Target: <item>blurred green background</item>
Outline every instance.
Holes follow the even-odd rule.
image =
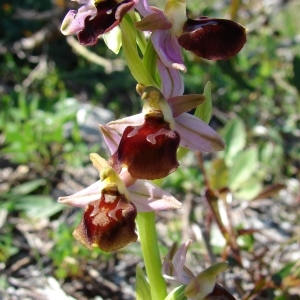
[[[96,250],[91,252],[79,245],[72,237],[72,231],[79,221],[82,211],[68,208],[55,202],[57,197],[78,191],[96,180],[97,174],[90,165],[88,155],[92,150],[108,157],[97,131],[98,123],[138,113],[142,106],[135,88],[135,82],[127,68],[122,52],[117,56],[106,47],[102,39],[94,47],[84,48],[77,43],[76,37],[64,37],[59,30],[61,21],[70,8],[78,9],[77,3],[63,0],[25,1],[2,0],[0,15],[1,32],[0,37],[0,299],[45,299],[40,296],[46,294],[52,299],[55,291],[64,299],[133,299],[134,276],[135,264],[141,260],[139,245],[132,245],[122,251],[108,255]],[[211,62],[196,57],[191,53],[183,52],[188,72],[183,75],[185,82],[185,93],[202,93],[207,80],[212,82],[213,117],[210,124],[224,137],[227,147],[225,151],[216,155],[200,155],[200,167],[196,156],[192,154],[186,156],[180,169],[166,179],[162,185],[184,202],[192,194],[192,204],[184,207],[187,214],[185,221],[177,214],[162,234],[162,253],[166,252],[171,243],[189,237],[188,224],[211,229],[206,246],[199,239],[193,251],[193,259],[200,265],[199,260],[207,261],[207,246],[215,257],[231,258],[230,254],[225,255],[226,246],[213,241],[218,234],[211,224],[200,226],[206,218],[206,207],[202,206],[204,182],[209,182],[210,187],[222,196],[222,190],[233,199],[229,204],[232,214],[239,214],[240,220],[230,219],[243,265],[235,264],[227,283],[231,291],[240,299],[300,299],[300,283],[299,246],[300,226],[299,222],[300,114],[300,1],[256,1],[188,1],[188,13],[191,18],[203,15],[232,19],[247,27],[248,39],[243,50],[235,57],[227,61]],[[257,224],[241,220],[241,211],[251,208],[262,218],[261,228],[273,230],[279,238],[271,241],[266,249],[261,245],[267,242],[260,239],[250,229],[257,228]],[[34,278],[44,278],[47,292],[39,286],[34,287]],[[280,263],[274,268],[263,261],[277,258]],[[251,271],[251,263],[259,262],[259,271]],[[275,255],[289,252],[288,259]],[[121,263],[124,257],[130,258],[125,265]],[[163,8],[163,2],[155,1],[158,7]],[[160,221],[170,215],[160,215]]]

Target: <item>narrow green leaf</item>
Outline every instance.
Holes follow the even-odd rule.
[[[194,115],[201,119],[208,124],[211,118],[212,112],[212,107],[211,88],[211,83],[212,82],[208,81],[205,86],[204,89],[204,95],[206,98],[205,102],[204,103],[199,105],[196,110]]]
[[[253,199],[261,192],[263,187],[261,181],[260,183],[260,179],[256,177],[251,177],[246,181],[242,183],[241,184],[239,188],[234,194],[235,197],[239,199],[248,201]]]
[[[235,157],[235,159],[233,165],[230,169],[229,172],[228,185],[232,191],[235,191],[239,189],[243,183],[250,179],[250,178],[257,168],[258,160],[258,153],[257,148],[252,148],[240,153]]]
[[[284,278],[288,277],[288,276],[293,274],[293,269],[296,270],[295,266],[296,266],[298,262],[292,261],[288,262],[287,262],[283,268],[276,273],[276,275],[283,279]]]
[[[144,55],[148,43],[145,36],[143,32],[139,30],[136,30],[136,41],[139,47],[139,48],[143,55]],[[137,22],[141,21],[141,16],[136,12],[133,11],[129,12],[129,16],[130,15],[132,20],[134,24]]]
[[[141,83],[147,86],[150,85],[155,86],[155,83],[148,71],[144,65],[142,60],[138,52],[136,41],[136,30],[132,21],[132,20],[128,14],[126,14],[121,23],[120,26],[122,34],[122,47],[126,58],[127,64],[133,76],[139,84]]]
[[[228,169],[224,161],[224,159],[217,159],[213,160],[210,166],[207,171],[208,179],[210,187],[214,190],[217,190],[223,188],[227,186],[228,178]]]
[[[26,101],[26,97],[24,93],[20,93],[18,99],[18,104],[20,112],[23,118],[26,119],[28,116],[28,107]]]
[[[27,195],[29,196],[24,196],[20,198],[15,201],[14,208],[17,210],[24,211],[27,215],[28,217],[33,218],[45,218],[50,217],[60,211],[64,208],[64,205],[54,201],[52,197],[43,195]]]
[[[17,194],[23,195],[25,195],[29,194],[35,190],[39,187],[46,184],[44,179],[36,179],[19,185],[11,189],[10,192],[12,194],[19,195]]]
[[[231,166],[235,160],[235,156],[243,149],[246,143],[246,131],[245,126],[242,120],[238,118],[237,118],[230,120],[226,125],[223,130],[224,134],[223,136],[226,144],[224,155],[225,155],[225,161],[228,166]]]
[[[151,295],[150,286],[142,269],[137,265],[136,268],[136,300],[143,300],[148,299],[146,300],[151,300]]]
[[[244,250],[249,251],[247,252],[251,252],[253,251],[254,243],[254,239],[253,234],[244,234],[237,237],[237,242],[239,246],[240,247]]]

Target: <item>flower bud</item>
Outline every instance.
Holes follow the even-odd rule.
[[[224,271],[228,268],[228,263],[224,262],[220,262],[211,266],[199,274],[193,279],[191,281],[187,286],[185,290],[185,296],[194,300],[202,300],[213,291],[216,283],[216,276],[220,273]]]

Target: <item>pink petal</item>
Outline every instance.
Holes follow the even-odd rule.
[[[99,128],[102,134],[103,138],[109,149],[111,154],[114,154],[117,150],[121,139],[120,135],[116,132],[112,130],[107,126],[101,125],[99,125]]]
[[[183,284],[187,284],[195,277],[190,270],[185,267],[186,257],[187,251],[189,246],[192,242],[193,241],[189,239],[179,247],[174,256],[172,260],[173,266],[177,276],[177,280],[181,283]]]
[[[61,28],[61,32],[65,35],[69,35],[80,32],[85,27],[85,23],[84,22],[86,17],[91,16],[92,16],[97,13],[97,11],[95,7],[93,11],[92,9],[80,12],[80,13],[74,10],[70,10],[65,17],[62,23]]]
[[[143,212],[163,210],[173,209],[177,209],[181,208],[182,204],[175,198],[172,195],[153,184],[148,181],[138,180],[135,184],[127,188],[130,194],[130,200],[134,203],[136,207],[139,212]]]
[[[100,187],[100,180],[91,185],[85,189],[78,192],[70,196],[60,197],[58,198],[58,202],[68,205],[83,208],[91,202],[97,200],[99,200],[101,196]]]
[[[142,113],[136,115],[128,117],[118,120],[109,122],[106,126],[110,129],[122,135],[126,127],[131,126],[139,126],[144,124],[144,114]]]
[[[190,95],[185,95],[173,97],[169,99],[168,100],[168,104],[170,105],[173,115],[173,117],[176,117],[183,113],[188,111],[192,109],[205,102],[205,96],[201,94],[188,94]]]
[[[184,91],[184,83],[180,73],[177,69],[171,68],[168,67],[164,65],[160,59],[157,60],[157,65],[159,73],[161,77],[162,87],[162,94],[164,95],[165,99],[169,99],[169,98],[182,95]]]
[[[162,271],[164,278],[168,280],[171,284],[177,285],[180,284],[188,284],[191,280],[195,278],[192,272],[185,266],[187,249],[193,240],[188,239],[186,243],[183,243],[177,250],[177,243],[173,244],[166,256],[163,263],[162,267]]]
[[[149,15],[153,13],[153,9],[149,6],[148,1],[149,0],[140,0],[138,1],[137,2],[137,3],[135,7],[142,16],[144,16],[144,17]]]
[[[182,57],[181,48],[175,35],[171,34],[169,30],[157,30],[151,34],[151,40],[155,49],[163,64],[169,68],[174,68],[186,72],[186,68],[183,61]]]
[[[180,142],[180,146],[188,148],[195,151],[210,152],[223,150],[225,146],[224,142],[217,132],[204,122],[200,119],[194,116],[187,113],[184,113],[179,116],[175,118],[175,129],[180,135],[181,140]]]
[[[153,13],[147,16],[140,21],[136,23],[135,22],[135,27],[139,30],[143,31],[147,31],[164,30],[168,30],[172,27],[172,23],[167,19],[162,11],[161,11],[157,13]]]

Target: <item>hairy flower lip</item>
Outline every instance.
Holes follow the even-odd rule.
[[[106,252],[110,252],[118,250],[137,240],[137,235],[135,231],[135,219],[137,214],[137,210],[133,203],[129,202],[124,195],[119,194],[118,191],[113,192],[111,191],[107,192],[102,191],[101,198],[97,201],[91,202],[86,208],[80,223],[73,233],[73,236],[81,243],[91,251],[93,247],[97,247]]]
[[[188,18],[183,27],[181,35],[178,36],[178,43],[184,48],[194,53],[198,56],[210,60],[226,60],[237,54],[243,47],[246,42],[246,31],[244,27],[238,23],[231,20],[205,17],[201,17],[193,20]]]
[[[96,45],[99,36],[111,30],[118,25],[125,14],[135,6],[135,2],[131,0],[125,0],[120,3],[116,1],[110,1],[106,0],[101,2],[96,6],[97,10],[97,14],[93,18],[89,17],[85,17],[85,24],[84,29],[78,32],[78,38],[81,44],[88,46]]]
[[[61,28],[61,32],[65,35],[76,33],[80,44],[87,46],[91,46],[96,44],[100,36],[116,27],[121,21],[124,15],[136,5],[138,0],[125,0],[121,1],[111,0],[94,1],[88,0],[86,1],[76,1],[84,6],[79,8],[77,12],[74,10],[69,11],[62,22]]]
[[[112,155],[109,161],[110,165],[119,173],[122,167],[126,167],[133,178],[153,180],[165,177],[178,168],[179,164],[176,158],[176,153],[180,140],[179,134],[175,131],[171,130],[169,123],[165,121],[163,115],[154,111],[145,115],[144,122],[142,125],[136,126],[129,126],[125,128],[117,151]]]

